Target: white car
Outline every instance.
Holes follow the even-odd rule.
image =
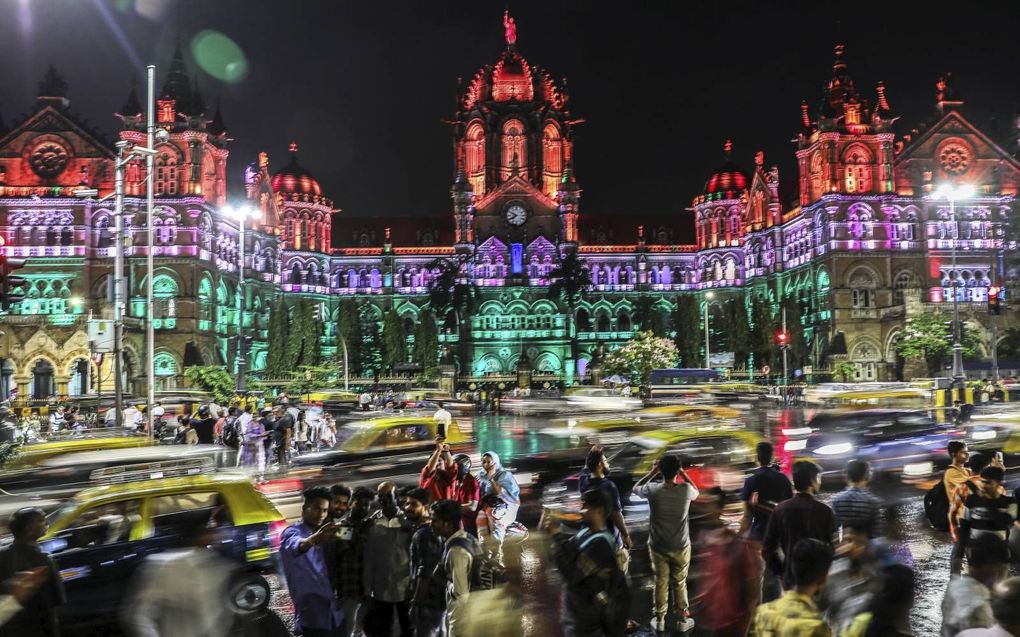
[[[643,408],[643,402],[637,398],[625,397],[613,390],[609,389],[592,388],[579,390],[566,396],[567,403],[573,408],[591,411],[628,411]]]

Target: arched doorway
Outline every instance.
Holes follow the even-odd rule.
[[[32,399],[46,399],[55,396],[54,369],[51,363],[44,359],[39,359],[32,368],[32,375],[30,383],[29,392]]]
[[[72,397],[88,395],[91,385],[91,366],[89,360],[84,358],[80,358],[72,362],[69,369],[68,395]]]
[[[5,400],[9,400],[11,390],[16,387],[13,377],[15,371],[15,367],[13,363],[10,359],[5,359],[0,370],[0,399]]]

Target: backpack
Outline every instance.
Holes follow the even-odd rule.
[[[239,449],[240,435],[238,430],[239,419],[233,418],[235,419],[229,419],[225,424],[222,435],[223,444],[228,447],[234,449]]]
[[[945,474],[944,472],[939,481],[925,494],[923,502],[925,517],[933,529],[945,532],[949,532],[949,507],[950,503],[946,491],[944,482]]]
[[[464,549],[472,556],[470,580],[470,592],[493,589],[494,585],[492,574],[486,573],[483,567],[486,560],[478,540],[472,536],[451,538],[446,549],[447,553],[454,546]],[[444,560],[438,567],[443,568]]]

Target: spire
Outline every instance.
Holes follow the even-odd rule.
[[[509,10],[507,8],[504,13],[503,20],[505,38],[508,48],[512,48],[515,47],[517,36],[517,29],[515,19],[509,14]]]
[[[214,135],[220,135],[226,133],[227,131],[221,112],[221,106],[219,100],[217,100],[216,110],[208,128],[209,132]]]
[[[731,159],[732,149],[732,139],[727,139],[724,144],[724,151],[726,159],[729,160]]]
[[[451,190],[453,192],[473,192],[473,188],[463,169],[457,171]]]
[[[67,98],[68,88],[68,83],[52,64],[49,65],[43,78],[39,83],[37,97],[37,107],[41,107],[48,104],[56,104],[65,108],[70,105]]]
[[[936,83],[936,107],[939,113],[943,114],[948,111],[957,110],[962,106],[964,102],[953,84],[951,72],[946,72],[940,77]]]
[[[137,95],[136,84],[133,80],[131,88],[124,104],[119,110],[118,114],[127,117],[131,117],[141,115],[143,110]]]
[[[844,115],[844,104],[860,101],[852,80],[849,74],[846,62],[844,58],[845,46],[841,43],[835,45],[834,52],[833,74],[827,85],[827,94],[822,110],[824,115],[828,117],[838,117]]]
[[[892,111],[886,97],[885,92],[884,82],[879,81],[876,88],[877,94],[877,99],[876,101],[878,110],[887,111]]]
[[[291,154],[291,159],[295,162],[297,158],[298,148],[299,148],[297,142],[292,141],[289,145],[288,150]]]
[[[800,108],[801,112],[801,117],[802,123],[804,128],[807,129],[811,127],[811,122],[810,117],[808,113],[808,104],[806,100],[802,100]]]
[[[177,99],[177,111],[187,107],[190,100],[190,83],[179,41],[175,47],[174,52],[161,93],[163,99]]]

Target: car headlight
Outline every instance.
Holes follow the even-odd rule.
[[[784,445],[784,451],[797,451],[805,449],[807,445],[807,439],[802,439],[800,440],[795,440],[787,441]]]
[[[982,431],[977,431],[972,434],[972,438],[975,440],[985,440],[994,439],[996,436],[996,432],[993,430],[986,430]]]
[[[782,429],[782,434],[787,437],[802,436],[806,436],[812,434],[812,429],[809,427],[805,427],[801,428]]]
[[[850,452],[853,447],[851,443],[847,442],[845,443],[841,443],[826,445],[815,450],[815,453],[821,455],[835,455],[844,454]]]

